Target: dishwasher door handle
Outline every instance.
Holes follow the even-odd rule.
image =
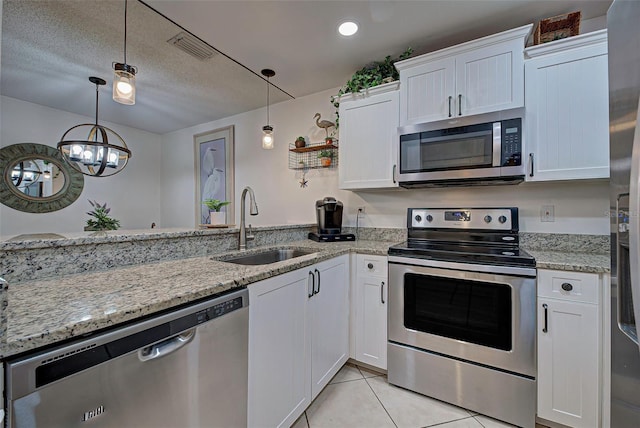
[[[138,358],[143,362],[163,357],[174,352],[190,343],[194,339],[196,332],[196,327],[181,334],[147,347],[143,348],[138,351]]]

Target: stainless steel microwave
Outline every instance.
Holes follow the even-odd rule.
[[[522,157],[522,120],[519,116],[507,119],[493,120],[479,123],[470,121],[453,127],[434,129],[435,124],[414,125],[398,128],[399,140],[397,178],[400,186],[406,188],[478,185],[517,184],[524,180],[525,168]]]

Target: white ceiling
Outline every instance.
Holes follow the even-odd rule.
[[[101,104],[101,119],[162,133],[261,107],[266,104],[266,85],[259,75],[262,68],[273,68],[277,73],[270,81],[288,93],[271,90],[272,103],[321,91],[342,86],[353,72],[374,60],[381,60],[387,55],[396,56],[410,46],[419,54],[537,21],[554,15],[580,10],[584,19],[605,15],[611,0],[485,0],[347,1],[297,0],[281,1],[149,0],[145,3],[223,52],[208,63],[200,63],[165,43],[179,28],[156,16],[145,6],[130,0],[128,62],[139,67],[137,104],[131,107],[110,102],[109,89],[105,90]],[[95,74],[110,81],[111,61],[122,61],[122,40],[123,0],[3,0],[1,94],[92,116],[94,92],[88,86],[87,77]],[[352,39],[339,36],[335,29],[344,18],[359,22],[360,30]]]

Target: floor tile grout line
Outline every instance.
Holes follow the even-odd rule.
[[[326,386],[330,385],[333,385],[343,383],[357,381],[365,379],[364,377],[362,378],[354,379],[350,379],[338,381],[332,381]]]
[[[432,425],[428,425],[421,428],[429,428],[436,427],[448,424],[454,422],[460,421],[468,419],[476,419],[472,416],[467,416],[469,417],[465,417],[451,420],[437,423]]]
[[[304,415],[307,423],[307,427],[310,428],[309,418],[308,418],[306,410],[305,409]]]
[[[375,391],[370,384],[367,379],[368,378],[364,378],[365,381],[380,404],[385,412],[386,412],[392,422],[396,428],[398,427],[398,426],[378,396]]]
[[[475,417],[479,415],[474,415],[473,418],[484,428],[486,428],[484,424],[478,419]]]

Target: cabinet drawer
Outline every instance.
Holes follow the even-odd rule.
[[[386,279],[388,270],[387,267],[387,257],[383,256],[363,255],[358,255],[357,263],[358,275],[385,277]]]
[[[599,304],[599,296],[600,292],[599,287],[600,283],[598,274],[565,271],[543,270],[539,269],[537,278],[538,280],[538,296],[572,301]]]

